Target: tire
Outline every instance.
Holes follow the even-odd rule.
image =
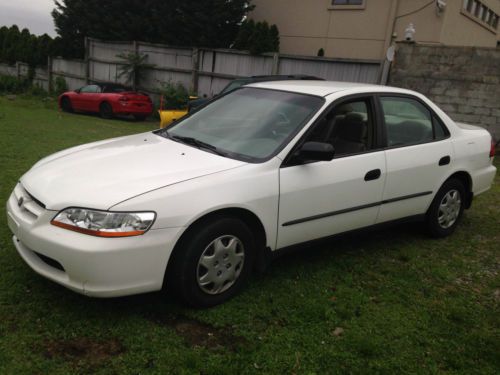
[[[453,178],[446,181],[438,191],[426,215],[426,220],[427,228],[431,236],[438,238],[449,236],[454,232],[462,216],[465,205],[466,195],[466,191],[463,183],[459,180]]]
[[[107,119],[112,119],[114,115],[113,112],[113,110],[110,104],[106,102],[105,102],[100,105],[100,114],[102,118]]]
[[[250,276],[253,265],[256,246],[253,234],[246,224],[237,219],[229,217],[221,217],[214,220],[204,221],[193,228],[185,235],[174,255],[166,277],[168,289],[174,292],[184,303],[193,307],[203,308],[210,307],[223,303],[238,294]]]
[[[73,113],[74,111],[72,106],[71,101],[68,97],[63,97],[61,100],[61,107],[62,111],[69,113]]]
[[[134,119],[137,121],[143,121],[148,117],[145,115],[133,115]]]

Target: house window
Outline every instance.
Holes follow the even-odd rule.
[[[332,0],[332,6],[345,5],[362,5],[364,4],[364,0]]]
[[[365,9],[366,4],[366,0],[331,0],[330,5],[327,9],[334,10],[360,10]]]
[[[497,14],[491,9],[485,5],[479,0],[464,0],[463,5],[462,14],[463,14],[471,18],[487,28],[497,30],[498,26],[499,15]]]

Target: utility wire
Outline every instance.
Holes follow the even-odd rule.
[[[415,10],[402,15],[400,15],[394,18],[396,19],[404,17],[418,12],[426,8],[436,2],[434,1],[436,0],[432,0],[432,1]]]

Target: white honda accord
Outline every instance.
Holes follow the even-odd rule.
[[[276,251],[348,231],[404,219],[424,220],[432,236],[443,237],[453,233],[465,208],[470,208],[474,196],[489,189],[497,170],[493,165],[494,149],[491,134],[479,127],[456,123],[426,97],[413,91],[381,86],[319,81],[283,81],[249,85],[221,97],[169,127],[158,131],[96,142],[64,150],[40,160],[20,179],[7,203],[8,222],[18,252],[28,265],[39,274],[73,290],[90,296],[111,297],[160,290],[164,285],[175,291],[188,304],[205,307],[218,304],[235,295],[257,265],[262,266]]]

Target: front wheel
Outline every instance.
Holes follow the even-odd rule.
[[[245,223],[237,219],[227,217],[217,219],[213,221],[206,221],[198,225],[187,233],[173,259],[173,265],[169,269],[170,274],[167,278],[171,290],[175,291],[186,304],[196,307],[210,307],[222,303],[236,295],[250,276],[255,252],[255,244],[252,233]]]
[[[436,195],[427,213],[426,221],[429,232],[434,237],[445,237],[453,233],[460,220],[464,210],[465,192],[464,186],[459,180],[451,178],[445,182]]]

